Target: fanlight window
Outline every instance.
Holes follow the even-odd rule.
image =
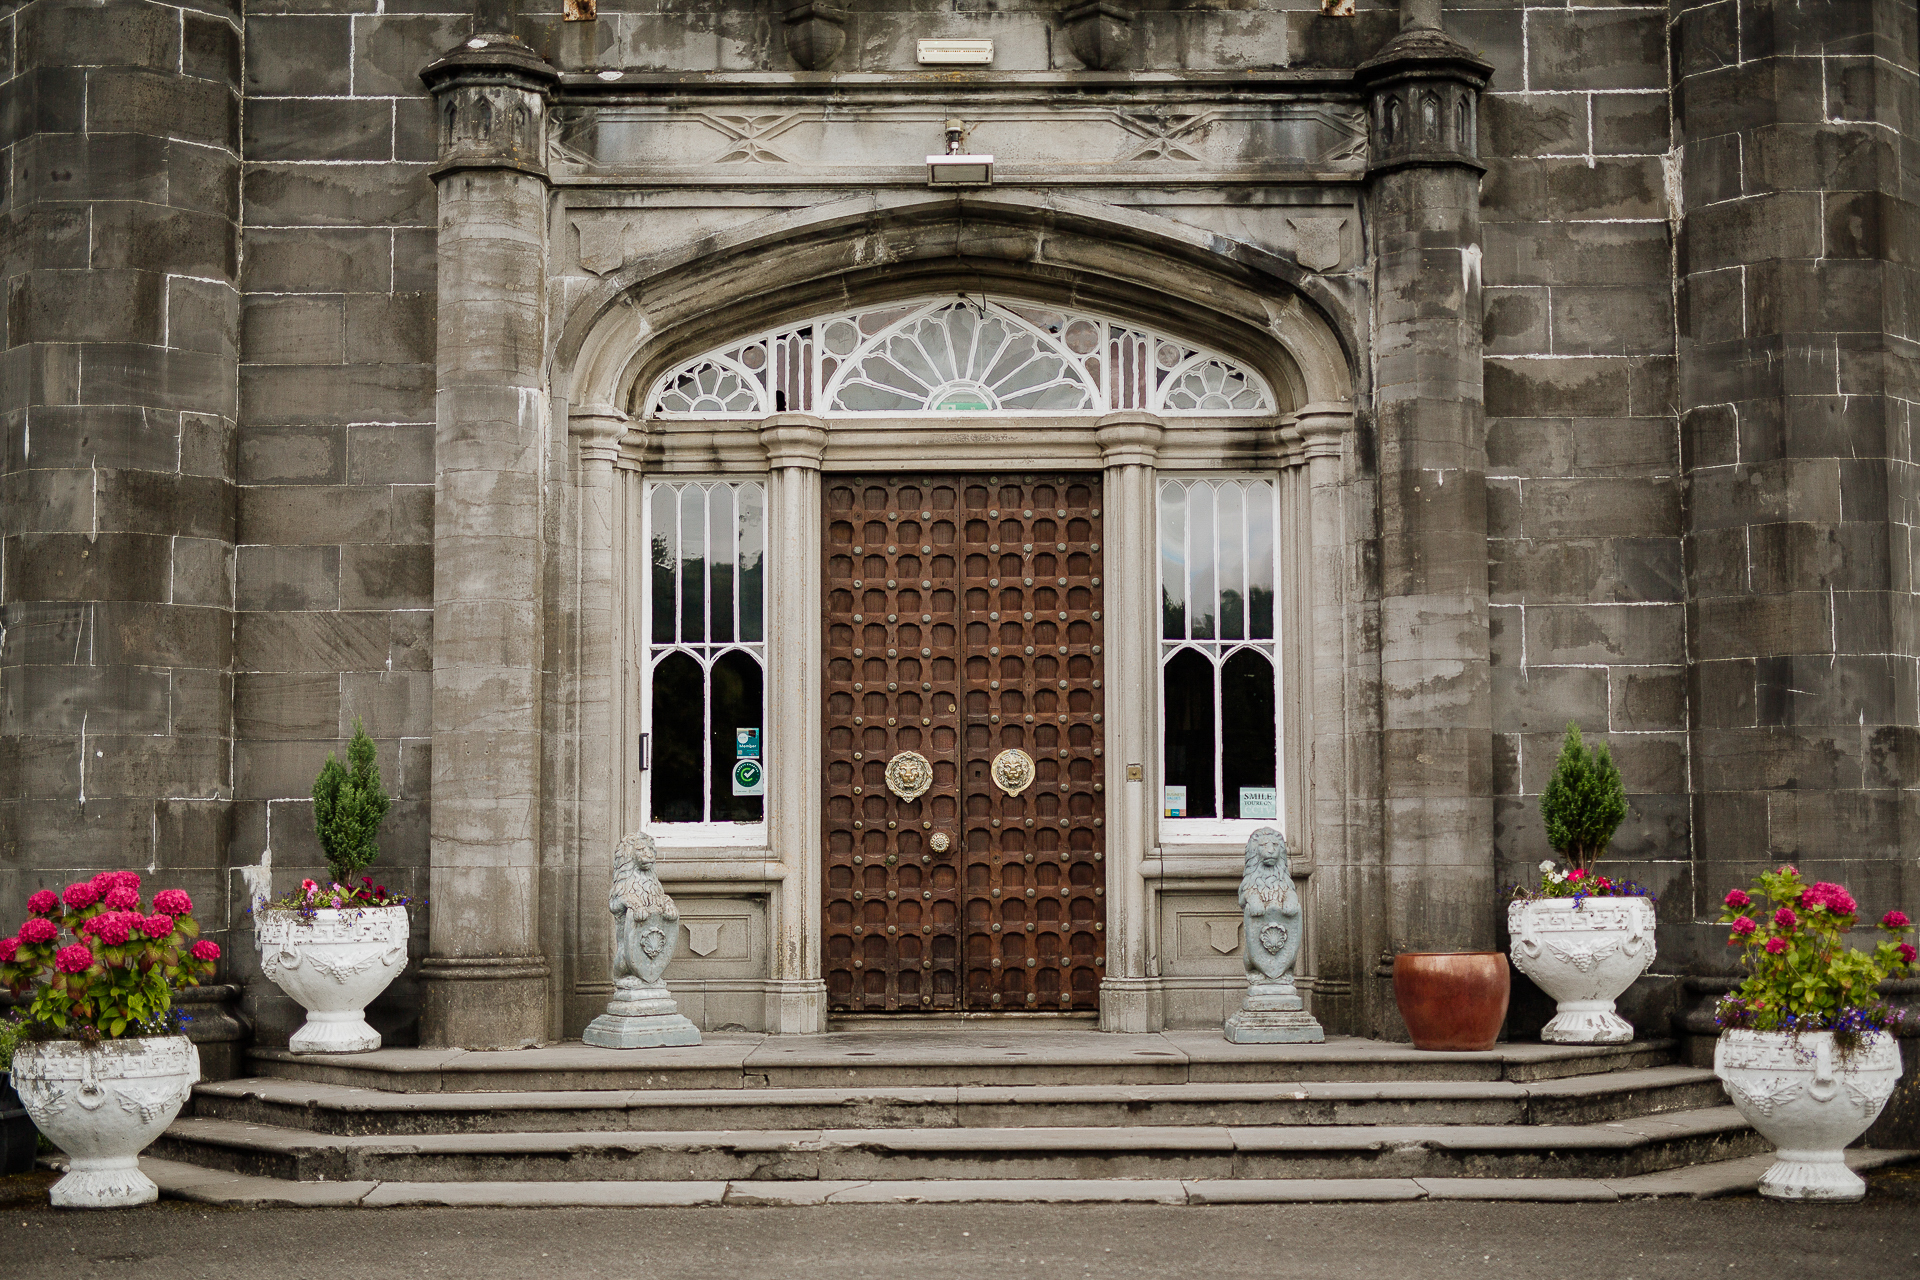
[[[739,418],[789,411],[843,414],[1096,413],[1135,408],[1173,415],[1269,414],[1275,407],[1270,389],[1258,375],[1226,357],[1157,331],[1098,316],[1032,304],[944,297],[832,315],[748,339],[690,362],[657,381],[648,400],[648,417]]]

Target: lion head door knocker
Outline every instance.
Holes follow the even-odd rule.
[[[1033,759],[1021,749],[1009,748],[996,756],[991,765],[991,776],[994,783],[1009,797],[1017,797],[1032,784],[1035,778],[1035,765]]]
[[[888,763],[885,773],[885,780],[889,790],[903,802],[916,799],[927,791],[931,784],[933,772],[928,759],[911,750],[898,753]]]

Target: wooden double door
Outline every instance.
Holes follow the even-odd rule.
[[[824,967],[830,1010],[853,1013],[1093,1011],[1105,962],[1105,796],[1101,493],[1097,474],[829,475],[825,483]]]

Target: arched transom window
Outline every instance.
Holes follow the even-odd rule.
[[[656,382],[647,400],[647,417],[748,418],[789,411],[841,414],[1099,413],[1134,407],[1170,416],[1272,413],[1275,397],[1261,376],[1225,356],[1153,329],[1088,313],[1027,303],[947,296],[834,314],[748,338],[684,364]]]

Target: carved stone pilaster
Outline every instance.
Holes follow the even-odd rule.
[[[513,168],[545,174],[546,123],[548,96],[558,81],[558,71],[517,38],[509,35],[478,33],[425,68],[420,75],[435,98],[441,156],[434,175],[461,168]]]
[[[1356,79],[1370,90],[1370,174],[1415,165],[1459,165],[1481,173],[1485,167],[1477,158],[1477,117],[1479,96],[1488,83],[1493,68],[1437,27],[1411,26],[1404,29],[1356,70]]]

